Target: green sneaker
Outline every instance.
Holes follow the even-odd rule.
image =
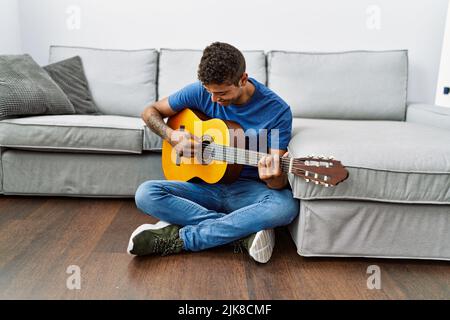
[[[170,224],[164,221],[160,221],[155,224],[145,224],[138,227],[132,234],[129,241],[127,252],[131,255],[135,255],[139,256],[153,254],[160,254],[163,256],[174,253],[182,252],[184,244],[178,233],[180,227],[176,225]]]
[[[244,248],[248,251],[249,255],[256,261],[260,263],[266,263],[270,260],[273,250],[275,243],[275,233],[273,229],[269,229],[265,230],[262,230],[256,233],[252,234],[246,238],[240,240],[240,242]]]

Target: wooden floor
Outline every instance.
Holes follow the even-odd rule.
[[[430,261],[335,258],[305,258],[297,255],[295,246],[286,228],[277,229],[277,243],[272,258],[268,264],[260,265],[251,260],[245,253],[234,253],[231,246],[217,248],[197,253],[186,253],[164,257],[133,258],[125,252],[130,234],[140,224],[157,222],[154,218],[145,215],[136,208],[133,199],[107,199],[0,196],[0,299],[7,299],[450,299],[450,266],[448,262]],[[378,265],[381,271],[381,289],[368,290],[366,269],[371,265]],[[80,266],[81,289],[69,290],[66,283],[71,274],[66,272],[70,265]]]

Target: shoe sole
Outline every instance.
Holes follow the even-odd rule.
[[[133,241],[134,237],[144,231],[149,230],[154,230],[163,228],[171,224],[169,223],[164,221],[160,221],[155,224],[144,224],[140,226],[132,233],[130,237],[129,242],[127,249],[127,253],[132,256],[136,256],[130,252],[133,250],[134,245]]]
[[[250,247],[249,252],[250,256],[256,261],[260,263],[266,263],[270,260],[273,250],[275,243],[275,233],[273,229],[269,229],[267,230],[263,230],[258,232],[255,237]]]

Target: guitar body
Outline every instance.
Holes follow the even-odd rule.
[[[162,169],[167,180],[171,180],[188,181],[194,178],[198,178],[208,183],[230,183],[236,180],[239,176],[242,168],[242,164],[230,164],[226,162],[213,159],[206,163],[199,157],[179,157],[177,160],[177,154],[170,143],[164,140],[162,151]],[[233,146],[237,145],[237,141],[242,139],[244,132],[240,126],[235,122],[218,119],[210,119],[202,113],[189,109],[185,109],[168,119],[167,125],[174,130],[179,130],[180,128],[202,139],[202,142],[212,142],[219,145],[229,146]],[[234,129],[235,134],[231,135],[228,129]]]

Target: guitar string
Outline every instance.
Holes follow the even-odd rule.
[[[236,159],[233,154],[223,154],[222,152],[222,155],[221,159],[214,159],[216,160],[223,161],[231,163],[235,163]],[[295,173],[292,171],[290,172],[289,169],[290,163],[285,161],[282,161],[280,165],[281,169],[285,169],[283,171],[287,172],[288,173]],[[308,179],[314,181],[318,181],[322,183],[325,183],[330,184],[330,181],[324,180],[326,181],[324,181],[318,177],[316,177],[307,175],[303,178]],[[309,172],[314,173],[314,171],[312,170],[306,170],[298,168],[294,168],[296,169],[296,173],[304,173]],[[327,175],[319,174],[323,177],[328,177]],[[290,158],[286,159],[279,158],[282,160],[289,160],[290,162]],[[262,155],[266,154],[260,153],[258,154]],[[238,160],[243,160],[242,158]],[[225,157],[222,156],[225,155]]]
[[[205,146],[207,148],[211,146],[213,146],[216,148],[221,149],[221,151],[225,150],[226,155],[228,153],[232,154],[235,152],[237,152],[241,158],[243,157],[245,158],[251,155],[251,156],[258,157],[262,157],[267,155],[269,154],[257,152],[252,150],[241,149],[222,145],[216,144],[213,145],[209,144]],[[280,159],[284,159],[288,160],[292,158],[291,157],[287,157],[287,158],[280,157]],[[322,159],[320,160],[325,162],[330,160]],[[242,153],[245,153],[245,155],[242,155]]]
[[[254,158],[247,157],[240,155],[236,157],[232,154],[226,152],[224,153],[224,149],[222,149],[215,153],[214,156],[215,160],[228,162],[233,164],[234,163],[239,162],[236,164],[245,164],[253,166],[257,166],[258,159]],[[280,158],[281,161],[280,166],[284,169],[289,169],[290,162],[290,158]],[[298,166],[293,166],[293,169],[304,171],[306,171],[302,169],[297,167]],[[245,162],[243,163],[238,163],[240,162]],[[252,160],[254,160],[253,164]],[[288,160],[288,162],[285,161]]]
[[[239,155],[236,158],[234,154],[232,154],[226,152],[224,153],[222,152],[228,150],[224,148],[218,151],[220,152],[218,156],[222,159],[218,159],[220,160],[224,160],[228,162],[242,161],[245,165],[246,164],[252,160],[256,162],[258,162],[257,158],[250,159],[250,157]],[[281,162],[280,166],[282,169],[286,169],[287,172],[289,172],[290,160],[292,158],[280,158]],[[304,172],[308,171],[308,170],[304,170],[303,168],[293,164],[292,169],[294,169],[298,171]],[[256,151],[250,151],[252,152],[252,156],[257,157],[265,156],[267,154],[260,153],[254,152]],[[258,166],[257,165],[256,163],[250,163],[250,165]],[[309,170],[309,171],[313,172],[313,170]],[[243,150],[240,152],[244,152],[244,150]],[[232,148],[233,152],[234,153],[234,148],[233,150]],[[247,156],[250,154],[246,154]],[[294,161],[296,161],[295,158]]]
[[[246,156],[252,155],[257,157],[261,157],[267,155],[267,154],[254,151],[250,150],[240,149],[219,145],[215,144],[215,145],[208,144],[205,149],[209,148],[210,150],[211,146],[217,147],[219,146],[219,151],[222,156],[221,159],[214,159],[216,160],[223,161],[231,163],[235,163],[235,161],[243,161],[247,163],[251,159],[248,157],[242,157],[242,155],[237,157],[226,150],[233,152],[234,154],[237,149],[237,153],[244,152]],[[305,170],[299,167],[292,165],[292,168],[290,165],[290,157],[288,158],[280,158],[280,166],[282,170],[288,173],[294,173],[300,174],[308,172],[314,173],[314,170]],[[307,175],[302,178],[322,183],[330,184],[331,181],[323,180],[317,177]],[[326,175],[320,174],[322,176],[326,178],[328,177],[330,178],[332,177]],[[289,171],[289,169],[295,169],[296,172],[293,171]],[[253,164],[253,166],[257,166],[257,164]],[[257,158],[253,160],[258,160]]]
[[[222,152],[231,149],[221,148],[219,152],[220,159],[215,159],[221,161],[222,160],[228,162],[234,163],[236,160],[236,158],[234,154],[225,153]],[[280,166],[283,172],[284,171],[285,171],[289,173],[294,173],[294,171],[289,171],[290,167],[290,159],[292,158],[280,158],[281,161]],[[296,173],[309,172],[314,173],[314,170],[305,170],[299,167],[293,165],[291,168],[298,172]],[[247,164],[250,159],[239,157],[237,157],[239,162],[239,160],[246,162],[243,164]],[[254,156],[255,155],[260,156],[266,155],[267,154],[260,153],[254,152],[256,151],[252,151]],[[319,179],[319,177],[309,176],[305,176],[312,180],[317,179]],[[250,151],[249,150],[237,149],[238,150],[242,152],[246,151]],[[319,174],[322,175],[320,176],[327,177],[327,176],[323,174]],[[236,149],[232,148],[231,150],[234,152]],[[257,163],[252,165],[257,166]]]
[[[262,157],[267,155],[267,154],[254,151],[250,150],[240,149],[221,145],[215,144],[211,146],[213,146],[221,152],[221,155],[225,155],[226,160],[232,161],[236,160],[245,162],[247,161],[255,160],[255,162],[259,161],[258,157]],[[290,165],[291,157],[287,158],[280,157],[280,160],[282,168],[288,169]],[[292,168],[298,170],[305,171],[303,172],[309,171],[302,168],[302,167],[297,165],[293,163]],[[210,148],[211,144],[207,144],[206,148]],[[236,152],[239,154],[236,158],[234,154]],[[323,161],[326,162],[325,158]],[[294,163],[296,160],[294,158]],[[257,164],[252,164],[257,166]],[[244,153],[244,155],[241,154]],[[253,157],[253,159],[250,158]],[[243,163],[246,164],[248,163]]]
[[[255,151],[251,150],[237,148],[209,142],[207,141],[202,141],[202,145],[207,149],[213,147],[213,149],[221,149],[222,154],[225,154],[226,159],[225,157],[224,161],[233,163],[236,161],[245,162],[249,162],[252,160],[259,161],[261,157],[268,155],[268,154]],[[286,158],[280,157],[281,167],[287,169],[290,165],[290,161],[291,157]],[[305,172],[309,170],[302,169],[303,166],[293,163],[292,164],[292,169],[299,170]],[[326,162],[329,160],[323,159],[322,162]],[[255,164],[248,164],[250,165],[257,166],[256,162]],[[293,160],[296,162],[297,158]],[[285,162],[289,160],[289,163]],[[235,155],[237,152],[237,156]]]
[[[321,177],[316,177],[307,175],[303,178],[315,181],[320,181],[318,182],[330,184],[330,181],[325,180],[324,182],[321,178]],[[280,167],[289,173],[294,173],[293,171],[289,172],[289,163],[283,163],[283,161],[280,165]],[[231,162],[234,162],[235,159],[234,156],[230,156],[226,158]],[[301,169],[296,169],[297,172],[295,173],[305,173],[308,171]],[[322,177],[327,177],[326,175],[321,174]],[[313,172],[313,170],[309,170],[308,172]]]
[[[247,164],[257,166],[257,162],[259,161],[258,157],[261,157],[266,154],[261,153],[257,153],[253,151],[247,152],[250,150],[239,150],[236,157],[234,153],[236,151],[232,150],[233,154],[231,152],[227,152],[227,149],[223,148],[216,148],[215,157],[221,158],[219,160],[227,160],[234,163],[237,159],[237,162],[245,162],[242,164]],[[285,159],[280,158],[281,162],[280,166],[285,169],[288,169],[290,163],[285,162],[291,158]],[[238,154],[240,153],[246,152],[246,155]]]
[[[222,159],[218,159],[228,162],[234,163],[235,161],[246,162],[242,164],[246,164],[253,159],[256,163],[248,163],[250,165],[257,166],[257,163],[259,160],[258,157],[262,157],[268,155],[268,154],[255,151],[251,150],[242,149],[226,146],[218,144],[211,144],[207,142],[202,142],[202,145],[205,146],[205,149],[210,149],[212,148],[219,151]],[[290,161],[291,157],[287,158],[280,157],[280,167],[288,172],[289,172]],[[306,173],[308,171],[313,172],[313,170],[304,170],[302,167],[304,166],[299,166],[293,163],[292,168],[298,171]],[[296,160],[294,158],[294,163]],[[325,159],[322,161],[326,161]]]

